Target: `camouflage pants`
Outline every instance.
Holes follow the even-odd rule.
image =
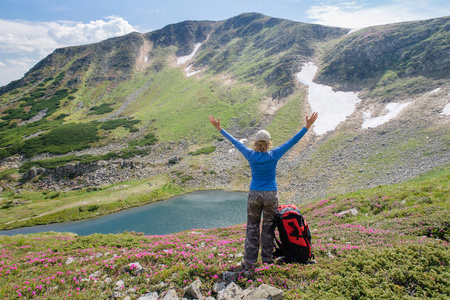
[[[272,229],[272,225],[278,208],[278,196],[277,191],[256,191],[250,190],[248,195],[247,208],[247,222],[245,248],[244,261],[248,263],[256,263],[258,255],[260,241],[261,239],[261,256],[263,262],[273,262],[274,238],[274,233]],[[260,234],[261,214],[263,214],[262,229]]]

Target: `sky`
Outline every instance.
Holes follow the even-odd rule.
[[[220,21],[248,12],[256,12],[269,16],[301,22],[348,28],[359,28],[377,25],[450,16],[450,1],[444,0],[269,0],[126,0],[0,0],[0,87],[20,78],[33,66],[57,48],[94,43],[109,38],[126,34],[134,31],[145,33],[160,29],[167,25],[189,20],[201,20]]]

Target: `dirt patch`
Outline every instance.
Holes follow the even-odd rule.
[[[234,84],[236,80],[232,78],[233,77],[226,75],[224,75],[219,78],[219,79],[221,83],[228,86]]]
[[[260,111],[267,115],[271,116],[275,114],[278,110],[280,108],[285,104],[287,103],[286,99],[275,99],[270,97],[266,97],[261,103],[260,107]]]
[[[148,41],[144,39],[144,43],[141,47],[139,51],[139,54],[136,61],[136,68],[138,71],[142,71],[146,69],[147,67],[151,65],[151,63],[150,59],[148,55],[149,53],[152,49],[152,44]]]

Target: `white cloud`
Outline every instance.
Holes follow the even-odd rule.
[[[57,48],[98,42],[109,38],[126,34],[137,30],[125,20],[118,16],[110,16],[103,20],[96,20],[85,23],[65,21],[49,22],[32,22],[17,20],[0,20],[0,58],[3,62],[5,68],[0,69],[0,86],[19,78],[34,64],[52,52]],[[9,57],[14,56],[14,58],[9,60],[5,60],[6,54]],[[19,71],[19,67],[26,69]],[[18,69],[13,69],[15,65]]]
[[[161,11],[157,9],[155,10],[151,10],[146,12],[146,13],[151,14],[157,14],[161,12]]]
[[[26,57],[21,57],[23,58],[12,59],[8,59],[5,61],[11,65],[26,67],[30,65],[30,64],[34,62],[34,60],[30,58]]]
[[[393,1],[388,4],[381,2],[376,6],[369,7],[365,5],[354,2],[345,2],[329,5],[318,5],[310,7],[307,12],[308,17],[313,23],[348,28],[357,28],[401,22],[415,20],[419,20],[431,18],[442,15],[442,11],[438,11],[438,8],[435,8],[426,1]]]
[[[0,86],[4,85],[14,80],[16,80],[22,77],[33,65],[34,64],[29,64],[14,62],[12,63],[8,61],[7,60],[5,64],[0,62]]]

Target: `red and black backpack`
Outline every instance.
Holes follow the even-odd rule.
[[[284,261],[290,263],[307,263],[309,259],[314,258],[311,248],[311,234],[307,223],[295,205],[291,204],[292,205],[281,205],[278,207],[278,211],[275,218],[274,228],[277,226],[280,240],[278,240],[275,234],[275,239],[277,246],[273,256],[276,258],[284,256]]]

